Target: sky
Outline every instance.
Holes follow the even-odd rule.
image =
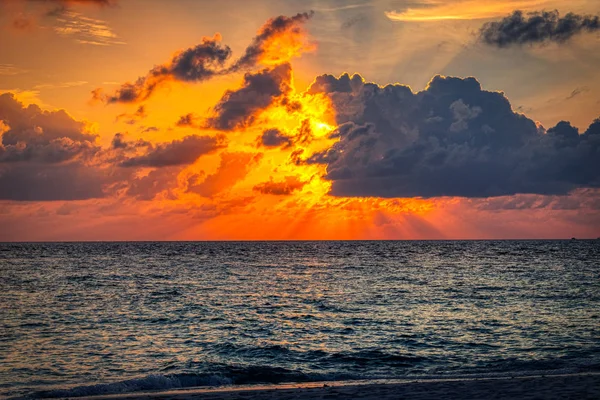
[[[0,241],[157,240],[363,240],[600,238],[600,4],[595,0],[231,0],[0,0]]]

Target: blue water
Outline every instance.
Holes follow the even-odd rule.
[[[300,242],[0,244],[0,397],[55,397],[128,392],[211,385],[291,382],[465,375],[600,370],[600,241],[450,241],[446,242]]]

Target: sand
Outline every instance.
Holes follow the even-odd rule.
[[[586,373],[582,374],[496,378],[428,380],[404,380],[380,382],[336,382],[304,384],[291,384],[271,386],[255,386],[193,389],[151,393],[107,396],[97,396],[93,399],[113,399],[117,400],[134,399],[150,400],[231,399],[262,400],[305,399],[361,399],[365,400],[372,399],[382,400],[393,399],[487,399],[600,399],[600,373]]]

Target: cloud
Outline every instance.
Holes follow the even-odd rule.
[[[312,50],[314,46],[307,41],[307,35],[302,26],[315,14],[311,12],[299,13],[292,17],[280,16],[270,19],[261,27],[249,46],[247,47],[243,56],[239,58],[229,70],[234,71],[253,68],[260,64],[267,65],[275,65],[287,62],[293,57],[307,51]]]
[[[569,96],[566,97],[566,100],[570,100],[582,94],[590,91],[589,87],[583,86],[585,87],[580,87],[576,88],[571,92]]]
[[[169,62],[158,66],[149,71],[147,75],[139,78],[134,82],[128,82],[120,86],[113,95],[108,95],[99,87],[92,92],[93,99],[102,101],[106,103],[127,103],[143,101],[150,97],[158,87],[171,81],[188,82],[202,82],[217,76],[230,74],[235,72],[255,70],[261,65],[272,66],[287,63],[290,59],[314,48],[308,40],[307,34],[303,28],[304,23],[312,17],[313,12],[298,14],[292,17],[280,16],[268,20],[260,29],[241,57],[227,66],[232,54],[230,47],[221,43],[221,37],[218,33],[212,38],[204,37],[199,45],[177,53],[173,57]]]
[[[273,181],[272,176],[269,181],[254,186],[253,190],[257,191],[263,194],[275,195],[280,196],[284,196],[291,195],[295,191],[303,190],[301,189],[309,182],[302,181],[296,176],[286,176],[283,181]]]
[[[155,144],[142,139],[128,141],[123,133],[115,134],[109,148],[102,148],[96,143],[97,136],[89,131],[88,124],[73,119],[64,110],[46,111],[35,105],[23,106],[12,93],[0,94],[0,200],[31,201],[80,200],[123,195],[145,200],[178,185],[177,176],[185,166],[192,164],[200,157],[214,152],[225,147],[224,136],[213,137],[193,135],[167,142]],[[145,114],[142,107],[135,114]]]
[[[146,175],[133,177],[128,180],[126,192],[127,196],[133,197],[138,200],[145,201],[149,201],[155,199],[158,194],[166,192],[168,196],[172,196],[171,189],[177,186],[177,175],[181,172],[181,168],[177,166],[167,166],[167,167],[155,169],[151,171]]]
[[[186,165],[192,164],[200,157],[214,152],[219,149],[224,147],[223,137],[214,137],[194,135],[190,135],[180,140],[174,140],[171,142],[154,145],[148,144],[149,149],[145,154],[136,156],[123,160],[119,165],[123,167],[153,167],[158,168],[162,167]],[[122,137],[113,140],[113,147],[124,147]]]
[[[516,9],[528,9],[537,6],[546,2],[546,0],[488,0],[484,1],[478,0],[446,0],[442,1],[418,0],[409,2],[409,6],[399,11],[391,11],[385,12],[386,17],[392,21],[413,22],[423,22],[453,20],[467,20],[493,18],[504,15],[509,12]]]
[[[148,127],[144,126],[143,126],[138,129],[143,133],[145,133],[158,132],[159,130],[157,127],[153,126]]]
[[[0,148],[0,199],[35,201],[60,200],[75,200],[102,197],[105,178],[101,171],[89,166],[95,156],[101,148],[95,144],[96,136],[88,132],[86,123],[73,120],[65,111],[43,111],[36,105],[23,106],[12,93],[0,94],[0,118],[2,129]]]
[[[142,120],[146,118],[148,114],[147,113],[144,105],[140,105],[134,113],[125,113],[121,114],[116,117],[116,121],[122,121],[127,124],[133,125]]]
[[[107,103],[130,103],[147,100],[159,86],[169,81],[190,82],[201,82],[219,74],[225,62],[231,55],[230,47],[221,45],[221,37],[217,34],[212,38],[204,37],[199,45],[176,53],[169,62],[154,67],[146,76],[140,77],[137,81],[124,83],[113,95],[105,95],[101,89],[97,89],[92,92],[94,99],[103,101]]]
[[[229,152],[221,154],[221,162],[215,173],[208,175],[203,173],[190,176],[188,180],[188,192],[192,192],[204,197],[212,197],[230,188],[240,181],[244,179],[250,170],[262,157],[261,153],[257,154],[237,152],[234,153]]]
[[[367,197],[437,197],[441,196],[490,197],[520,193],[564,194],[581,187],[600,187],[600,121],[595,122],[583,135],[565,121],[547,131],[525,116],[513,111],[509,102],[502,93],[485,91],[475,78],[457,78],[435,77],[424,91],[413,93],[408,87],[396,84],[383,87],[364,82],[359,75],[351,77],[346,74],[338,78],[326,75],[317,78],[308,92],[325,92],[331,97],[339,127],[332,135],[340,140],[327,150],[303,159],[301,153],[295,154],[296,162],[327,164],[326,179],[332,182],[331,194],[338,196]]]
[[[59,13],[55,10],[54,16],[56,16],[53,30],[58,34],[65,37],[73,37],[79,43],[100,46],[104,46],[125,44],[112,30],[106,21],[87,17],[78,12],[66,9],[61,9]]]
[[[577,34],[600,31],[600,20],[598,16],[586,15],[579,15],[571,12],[560,18],[559,11],[551,11],[531,12],[525,16],[523,12],[519,10],[499,21],[485,23],[480,30],[480,39],[483,43],[501,48],[510,46],[548,42],[563,43],[567,41]]]
[[[271,147],[290,146],[293,142],[291,137],[286,135],[277,128],[274,128],[265,130],[258,140],[259,144],[265,147]]]
[[[215,115],[207,120],[207,126],[221,130],[229,130],[247,127],[255,121],[257,115],[279,99],[281,99],[291,91],[291,67],[288,62],[269,69],[268,68],[256,73],[245,73],[243,85],[240,89],[227,91],[214,109]]]
[[[193,113],[188,113],[188,114],[181,116],[177,122],[176,121],[176,126],[181,127],[194,127],[199,126],[198,119],[200,118]]]

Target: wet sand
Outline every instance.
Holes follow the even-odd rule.
[[[337,382],[302,384],[291,384],[271,386],[253,386],[182,390],[163,392],[92,397],[96,399],[104,399],[183,400],[200,399],[204,400],[233,399],[259,400],[308,399],[327,399],[331,400],[342,399],[384,400],[393,399],[487,399],[600,399],[600,373],[584,373],[578,374],[539,376],[491,378],[434,380],[413,380],[386,382]]]

